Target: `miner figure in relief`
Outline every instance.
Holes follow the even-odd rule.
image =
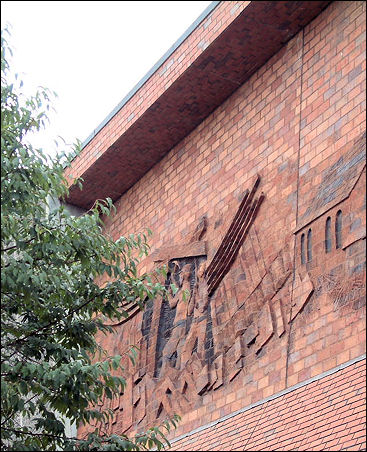
[[[185,342],[181,358],[181,364],[180,368],[183,369],[192,356],[194,349],[201,360],[205,358],[205,339],[207,323],[207,309],[209,301],[207,284],[205,277],[206,263],[204,260],[199,266],[197,270],[196,281],[193,294],[190,299],[188,307],[188,315],[193,315],[193,319],[190,330]]]
[[[191,264],[185,264],[181,271],[178,262],[174,261],[172,274],[177,273],[179,274],[179,289],[173,296],[168,299],[170,308],[172,309],[176,309],[171,335],[163,350],[163,362],[160,374],[165,374],[168,365],[172,367],[180,367],[180,354],[177,352],[182,348],[182,344],[185,340],[186,326],[186,322],[188,315],[188,306],[190,306],[191,298],[190,288],[191,268]]]

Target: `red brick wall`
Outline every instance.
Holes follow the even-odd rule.
[[[364,295],[365,289],[365,174],[360,156],[362,148],[361,137],[365,129],[365,2],[353,1],[333,3],[290,41],[226,101],[116,202],[117,214],[106,222],[106,229],[114,238],[149,228],[154,232],[151,242],[152,252],[163,246],[186,243],[203,215],[207,216],[208,261],[212,258],[236,212],[244,191],[251,187],[258,173],[265,199],[247,238],[234,264],[211,300],[215,351],[223,357],[226,366],[224,382],[218,389],[207,391],[201,396],[186,394],[187,402],[180,412],[174,404],[172,410],[184,415],[176,435],[187,432],[359,356],[365,351]],[[116,404],[116,418],[112,428],[119,434],[130,423],[123,420],[126,416],[141,423],[133,429],[155,422],[154,393],[148,397],[149,387],[139,399],[132,390],[125,395],[125,412]],[[140,315],[113,336],[101,340],[110,351],[121,353],[129,343],[141,344]],[[230,380],[239,355],[235,343],[240,334],[240,321],[258,325],[259,333],[253,348],[249,347],[236,375]],[[300,237],[312,228],[312,262],[300,263]],[[334,227],[337,210],[343,211],[342,247],[336,250]],[[324,248],[326,219],[332,218],[332,251],[326,254]],[[128,406],[136,397],[140,412],[135,415]],[[152,357],[146,356],[138,365],[149,369]],[[148,260],[144,268],[153,268]]]

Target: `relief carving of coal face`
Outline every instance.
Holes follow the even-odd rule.
[[[280,322],[278,330],[284,332],[284,318],[280,301],[277,314],[271,313],[269,285],[265,274],[261,276],[255,291],[246,295],[247,302],[238,292],[236,305],[232,310],[227,307],[226,289],[222,283],[236,259],[243,260],[243,246],[247,236],[252,240],[250,231],[264,198],[264,193],[255,196],[261,182],[258,175],[252,187],[246,192],[231,223],[215,253],[208,253],[208,242],[205,241],[208,223],[206,217],[202,218],[188,242],[156,250],[151,257],[156,262],[168,262],[168,271],[165,283],[169,294],[161,300],[156,301],[144,311],[141,327],[141,350],[140,369],[136,371],[132,381],[133,408],[128,425],[145,419],[152,421],[168,413],[178,412],[182,414],[190,409],[204,393],[218,388],[235,377],[245,364],[247,350],[252,347],[258,352],[274,333],[272,315]],[[274,266],[276,272],[281,272],[273,286],[279,290],[290,274],[289,259],[281,255]],[[230,313],[230,318],[223,319],[220,314],[223,310]],[[264,302],[251,301],[254,296]],[[208,254],[213,255],[211,260],[207,261]],[[173,291],[172,284],[177,288]]]
[[[138,364],[127,369],[128,381],[125,392],[112,410],[121,412],[114,422],[120,422],[119,431],[126,431],[133,426],[139,426],[145,423],[153,424],[158,419],[174,413],[183,414],[200,406],[204,395],[243,377],[245,382],[247,368],[267,353],[267,345],[290,336],[291,323],[304,323],[310,302],[327,292],[338,309],[349,303],[351,296],[359,304],[365,286],[354,273],[357,261],[351,267],[352,277],[342,280],[340,275],[312,275],[305,265],[294,264],[293,239],[298,246],[301,229],[291,234],[279,249],[266,254],[267,238],[261,234],[262,228],[257,214],[263,207],[264,193],[257,194],[261,182],[259,175],[252,186],[245,193],[232,219],[216,221],[220,212],[213,212],[209,223],[206,217],[201,218],[188,240],[154,250],[150,259],[158,265],[164,263],[169,266],[165,282],[168,295],[149,304],[141,317],[137,317],[139,310],[134,304],[125,307],[130,314],[119,336],[139,346]],[[356,248],[355,241],[365,239],[365,235],[359,231],[343,241],[343,251]],[[219,233],[217,227],[223,228],[225,223],[230,225]]]
[[[216,337],[218,331],[216,308],[211,302],[219,286],[235,261],[255,219],[264,197],[262,193],[257,197],[255,196],[260,183],[259,175],[251,189],[247,190],[239,207],[222,241],[210,262],[207,261],[207,244],[204,240],[207,229],[207,218],[202,218],[188,243],[164,248],[156,251],[153,258],[157,262],[168,260],[168,274],[165,282],[169,295],[154,309],[159,309],[159,318],[155,341],[151,341],[145,334],[146,342],[150,341],[150,350],[154,357],[154,372],[148,377],[154,382],[153,399],[159,400],[159,404],[149,413],[155,412],[158,416],[164,411],[170,411],[171,405],[180,405],[185,411],[185,406],[192,402],[193,397],[200,397],[205,392],[223,385],[225,350],[222,345],[220,334]],[[176,293],[170,290],[172,283],[177,287]],[[184,395],[190,392],[190,400]],[[212,330],[216,327],[216,335]],[[226,333],[223,328],[221,334]]]

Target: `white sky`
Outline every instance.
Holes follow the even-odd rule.
[[[1,24],[10,23],[11,36],[9,40],[15,55],[11,64],[12,70],[21,74],[24,81],[24,92],[33,93],[37,86],[44,86],[57,93],[58,97],[53,103],[57,113],[50,114],[51,124],[31,142],[52,156],[56,149],[55,140],[59,135],[68,143],[74,143],[76,138],[84,141],[90,134],[163,55],[207,7],[212,1],[190,1],[5,1],[1,2]]]

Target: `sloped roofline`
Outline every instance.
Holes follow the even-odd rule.
[[[221,2],[220,1],[213,1],[200,15],[187,29],[153,66],[142,78],[101,122],[84,141],[82,144],[82,150],[97,134],[124,106],[150,78],[159,68],[175,51],[197,27],[218,5]]]

